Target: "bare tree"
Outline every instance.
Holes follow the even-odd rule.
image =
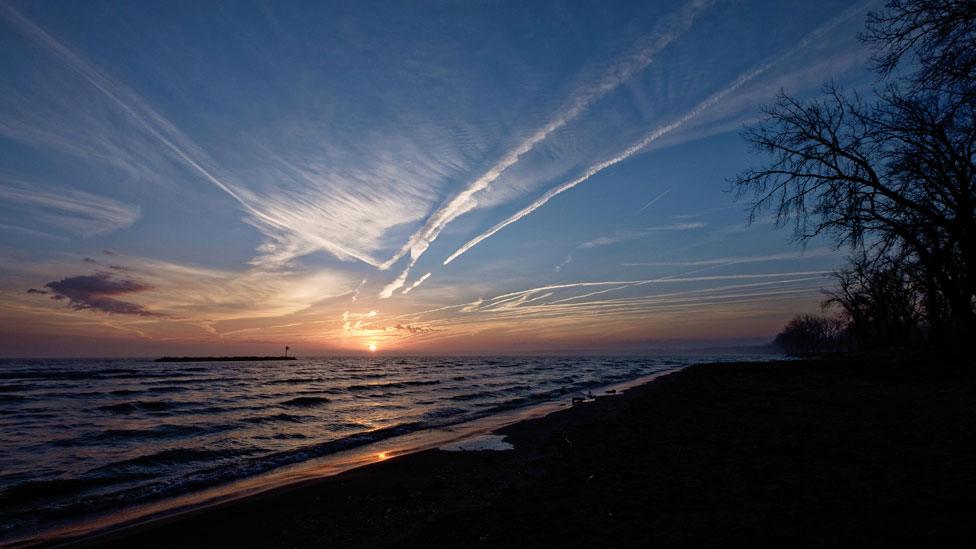
[[[973,95],[976,78],[976,24],[976,0],[890,0],[883,11],[869,13],[866,32],[861,35],[862,40],[877,47],[878,51],[874,58],[874,67],[884,76],[891,75],[906,57],[914,57],[919,69],[909,78],[913,85],[920,90],[948,93],[964,100]]]
[[[836,304],[841,310],[849,331],[860,349],[896,350],[911,346],[923,339],[922,322],[925,313],[924,298],[912,274],[912,266],[886,256],[873,259],[864,255],[852,258],[849,267],[833,274],[838,285],[827,292],[828,298],[824,303],[825,309]]]
[[[870,104],[858,95],[847,95],[831,84],[825,85],[823,98],[803,102],[782,92],[775,104],[765,110],[766,118],[743,135],[756,151],[770,159],[766,165],[743,172],[733,179],[739,196],[752,196],[752,217],[767,209],[774,209],[781,224],[792,222],[800,240],[827,233],[839,243],[877,258],[889,257],[912,267],[924,291],[930,320],[948,340],[962,341],[976,332],[976,95],[956,93],[972,82],[972,67],[964,56],[976,57],[976,41],[961,42],[972,33],[974,1],[893,0],[889,5],[890,11],[870,16],[869,39],[888,48],[879,59],[882,71],[890,72],[909,51],[916,51],[923,64],[906,91],[893,84],[874,93]]]
[[[796,315],[784,328],[773,341],[773,345],[789,355],[794,356],[812,356],[839,352],[847,350],[845,324],[839,319],[813,315]]]

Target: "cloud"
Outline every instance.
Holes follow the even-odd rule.
[[[401,294],[406,294],[422,284],[425,281],[433,274],[428,272],[415,281],[413,284],[403,290]]]
[[[32,220],[53,225],[67,231],[86,236],[104,234],[130,226],[140,218],[140,208],[107,198],[76,190],[62,188],[49,191],[38,189],[36,185],[6,180],[0,186],[0,201],[10,202],[18,205],[18,214],[30,216]]]
[[[31,288],[26,291],[27,294],[35,294],[46,295],[49,293],[48,291],[40,290],[33,288]]]
[[[435,330],[429,327],[423,326],[419,326],[407,324],[398,324],[395,326],[389,328],[399,331],[405,331],[413,335],[423,334],[428,333],[435,331]]]
[[[607,235],[603,236],[583,242],[575,247],[554,269],[558,272],[564,267],[573,261],[575,252],[581,249],[586,249],[608,245],[632,238],[638,237],[644,234],[636,231],[626,231],[624,232],[619,232],[614,235]],[[658,194],[633,214],[629,217],[634,218],[645,211],[660,200],[669,193],[671,189],[666,189]]]
[[[705,99],[683,115],[672,122],[654,129],[637,142],[613,157],[589,167],[582,175],[549,190],[531,204],[467,242],[442,262],[445,266],[470,249],[509,225],[518,221],[543,206],[554,197],[579,185],[602,171],[619,163],[642,151],[655,141],[681,127],[712,107],[743,86],[782,62],[825,34],[845,20],[862,10],[864,5],[860,4],[847,10],[807,35],[795,46],[783,52],[764,64],[741,74],[724,88]]]
[[[678,284],[682,283],[756,279],[804,276],[821,276],[830,274],[830,271],[804,271],[773,273],[715,275],[703,276],[673,276],[639,280],[597,281],[577,282],[548,285],[499,295],[490,299],[489,302],[492,306],[505,300],[518,299],[526,295],[539,293],[554,290],[562,290],[576,288],[587,288],[607,286],[617,286],[621,288],[657,284]]]
[[[621,231],[611,235],[603,236],[581,243],[577,248],[587,249],[606,246],[648,235],[655,232],[666,231],[679,231],[699,229],[708,225],[704,222],[689,222],[685,223],[678,223],[660,226],[649,227],[633,230],[625,231]]]
[[[114,279],[110,273],[102,272],[91,275],[82,275],[65,278],[61,280],[47,283],[45,287],[51,289],[52,299],[59,300],[67,300],[72,308],[76,310],[88,310],[99,311],[112,314],[118,314],[159,317],[163,315],[148,310],[142,305],[115,299],[115,297],[143,292],[153,288],[149,285],[130,279]],[[45,293],[37,290],[32,292],[28,289],[28,293]]]
[[[649,227],[642,229],[644,231],[671,231],[692,230],[702,228],[708,225],[706,222],[686,222],[684,223],[678,223],[661,226]]]
[[[0,14],[24,35],[41,46],[78,76],[104,100],[99,109],[108,109],[120,118],[117,124],[107,126],[104,121],[84,119],[75,104],[79,100],[77,91],[69,98],[59,97],[58,122],[54,128],[39,129],[48,122],[43,119],[0,119],[0,133],[31,143],[41,143],[82,156],[117,162],[124,158],[124,167],[140,176],[151,176],[161,157],[174,161],[233,198],[249,215],[247,220],[268,238],[255,262],[273,268],[282,266],[294,258],[322,250],[342,260],[357,260],[376,266],[379,262],[362,249],[379,246],[378,235],[392,224],[414,221],[421,214],[418,208],[405,208],[403,198],[374,190],[377,173],[362,173],[353,189],[339,187],[326,180],[310,165],[298,171],[293,163],[283,162],[273,174],[263,174],[277,183],[268,187],[280,190],[285,180],[293,183],[287,192],[257,193],[239,183],[195,143],[133,90],[53,36],[6,3],[0,2]],[[34,103],[25,100],[15,106],[17,113],[34,113]]]
[[[352,302],[356,302],[359,297],[361,292],[361,288],[366,284],[368,279],[364,277],[353,292],[351,299]]]
[[[274,317],[297,313],[320,303],[350,295],[359,281],[341,272],[322,268],[311,270],[267,271],[252,269],[242,272],[185,265],[137,257],[128,257],[123,266],[154,288],[149,305],[172,316],[197,321],[225,321]]]
[[[403,271],[399,276],[382,288],[378,295],[379,299],[389,299],[397,289],[403,287],[409,274],[409,267]]]
[[[795,259],[805,259],[834,256],[838,252],[826,247],[798,252],[790,252],[774,254],[723,257],[699,260],[681,261],[655,261],[622,263],[623,266],[657,267],[668,266],[676,266],[691,267],[698,266],[727,265]]]
[[[601,79],[591,87],[579,90],[572,96],[565,108],[515,147],[509,150],[491,167],[429,216],[426,222],[391,258],[379,265],[380,269],[386,270],[409,252],[410,261],[404,271],[381,294],[387,297],[404,283],[411,269],[439,235],[445,226],[460,216],[476,208],[478,204],[477,195],[486,190],[507,170],[551,135],[573,121],[588,109],[591,104],[615,90],[649,65],[656,54],[688,30],[698,15],[713,3],[706,0],[697,0],[686,4],[676,13],[667,18],[637,49],[635,54],[609,68]]]
[[[667,189],[660,193],[648,202],[635,213],[635,215],[642,213],[661,199],[668,194],[669,194],[671,189]]]

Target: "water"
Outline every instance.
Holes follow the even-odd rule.
[[[539,357],[535,358],[311,358],[288,362],[164,363],[132,359],[0,360],[0,539],[40,530],[60,521],[109,512],[226,483],[329,454],[429,428],[447,426],[657,372],[682,364],[717,359],[713,357],[600,358]]]

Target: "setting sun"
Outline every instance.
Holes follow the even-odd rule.
[[[371,352],[376,352],[377,350],[377,346],[375,343],[371,343],[370,345],[369,343],[368,350]]]

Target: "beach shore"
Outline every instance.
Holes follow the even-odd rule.
[[[246,546],[503,546],[738,545],[753,544],[810,545],[897,544],[954,545],[974,541],[976,527],[970,512],[976,507],[976,374],[964,356],[865,358],[692,366],[639,387],[499,430],[515,448],[504,451],[453,452],[431,450],[390,459],[319,480],[281,488],[216,507],[79,540],[77,544],[125,547]]]

